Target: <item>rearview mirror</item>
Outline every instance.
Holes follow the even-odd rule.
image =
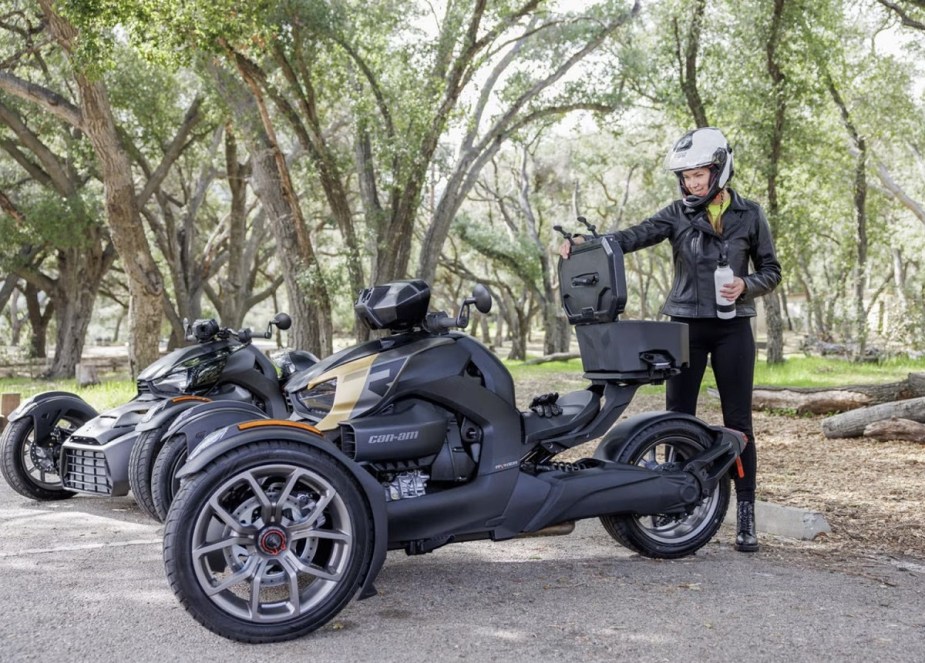
[[[270,324],[275,326],[279,329],[284,331],[289,329],[291,327],[292,323],[291,317],[285,313],[279,313],[271,320]]]
[[[490,312],[492,305],[492,298],[488,288],[481,284],[477,284],[473,289],[472,296],[470,300],[475,306],[478,311],[483,314]]]

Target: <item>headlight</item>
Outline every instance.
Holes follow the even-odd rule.
[[[306,389],[297,392],[296,397],[304,409],[308,410],[308,413],[314,415],[325,415],[329,412],[333,406],[337,383],[337,379],[335,378]]]
[[[189,385],[189,371],[185,368],[174,371],[157,380],[153,380],[154,387],[160,392],[168,394],[180,394],[184,393]]]

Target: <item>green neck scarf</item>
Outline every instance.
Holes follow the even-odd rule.
[[[707,207],[707,212],[709,220],[716,233],[721,235],[723,230],[722,217],[723,213],[727,210],[731,202],[731,196],[728,192],[723,195],[722,202],[717,203],[713,202],[709,203]]]

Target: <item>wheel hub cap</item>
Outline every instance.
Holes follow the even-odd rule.
[[[262,553],[272,556],[277,556],[286,550],[288,545],[288,538],[286,532],[278,527],[267,527],[260,535],[258,539],[258,547]]]

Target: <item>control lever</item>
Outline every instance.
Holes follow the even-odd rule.
[[[590,224],[584,216],[578,216],[576,220],[588,228],[594,238],[600,237],[596,229],[596,225]]]
[[[571,246],[574,246],[575,244],[573,237],[574,237],[572,233],[565,231],[561,225],[554,225],[553,229],[558,232],[568,241]]]

